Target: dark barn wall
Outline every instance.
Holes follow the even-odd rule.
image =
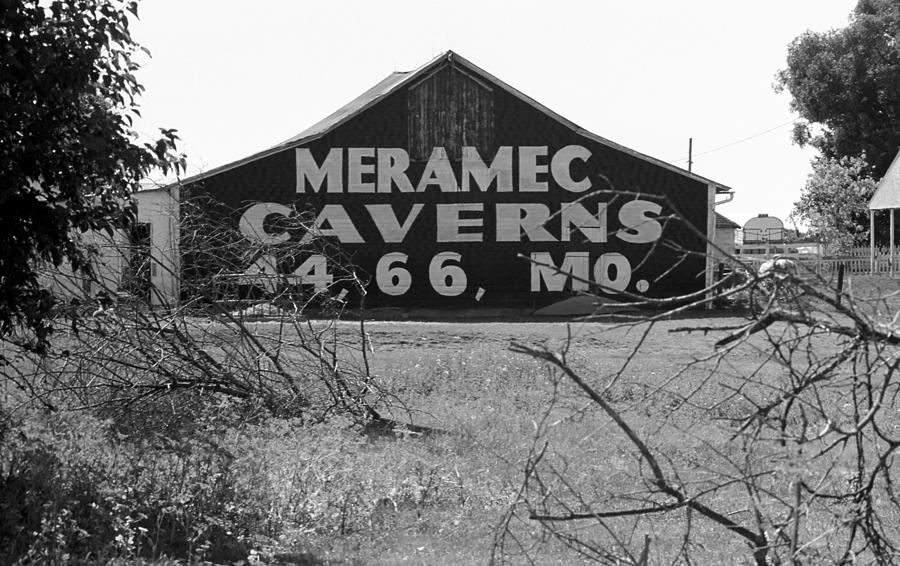
[[[605,194],[585,197],[596,189],[641,193],[639,199],[661,205],[660,218],[675,212],[668,204],[651,197],[668,197],[685,220],[706,233],[709,186],[629,153],[591,140],[499,87],[465,73],[451,74],[451,67],[399,89],[368,109],[306,145],[317,164],[322,164],[333,148],[402,148],[411,156],[406,174],[415,188],[427,166],[430,149],[443,137],[456,182],[460,182],[462,146],[476,147],[482,159],[489,165],[499,147],[512,147],[512,192],[497,192],[497,181],[486,192],[474,187],[468,192],[443,192],[435,183],[420,192],[401,192],[396,187],[390,193],[348,193],[348,153],[343,149],[342,192],[328,192],[325,185],[315,189],[308,180],[304,187],[297,188],[297,155],[294,147],[203,179],[192,192],[207,193],[239,212],[256,202],[279,203],[320,212],[325,205],[339,205],[349,218],[363,243],[341,243],[359,273],[372,279],[366,300],[368,306],[467,307],[539,307],[573,295],[571,280],[558,290],[546,289],[558,285],[548,273],[535,277],[535,267],[518,255],[549,254],[536,256],[596,279],[598,263],[622,264],[622,255],[632,271],[626,291],[651,296],[673,296],[703,288],[706,241],[679,223],[656,219],[651,211],[638,218],[663,225],[661,237],[652,241],[626,242],[628,233],[636,233],[621,223],[622,207],[635,200],[635,195]],[[570,241],[563,241],[563,227],[558,213],[538,235],[550,241],[530,241],[524,234],[519,241],[498,241],[498,219],[504,209],[507,226],[512,205],[547,207],[551,215],[557,213],[564,204],[579,201],[591,214],[598,215],[598,203],[606,203],[605,241],[590,241],[577,228],[571,228]],[[570,161],[572,180],[590,179],[591,189],[580,193],[561,187],[550,172],[536,178],[547,182],[547,192],[521,192],[519,147],[547,147],[548,158],[539,158],[538,163],[547,166],[552,155],[569,146],[585,147],[591,155]],[[386,242],[366,205],[389,205],[396,222],[403,225],[415,205],[423,205],[402,242]],[[469,204],[477,210],[463,211],[458,216],[476,225],[456,229],[468,241],[438,241],[438,205]],[[385,292],[397,280],[377,281],[377,263],[409,271],[409,288]],[[442,278],[437,268],[458,265],[465,274],[465,287],[443,288],[447,283],[459,283],[460,279]],[[601,269],[614,285],[623,283],[623,271],[615,268]],[[405,263],[385,263],[384,254],[400,253],[409,255]],[[686,259],[662,243],[669,243],[698,253]],[[459,253],[459,259],[440,263],[437,253]],[[451,80],[456,81],[455,93],[438,99]],[[374,182],[376,174],[363,174],[362,182]],[[326,232],[335,227],[326,221],[321,228]],[[619,229],[627,229],[624,239],[615,234]],[[364,164],[376,164],[376,158],[364,158]]]

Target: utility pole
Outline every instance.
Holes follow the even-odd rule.
[[[692,138],[689,138],[688,160],[688,171],[690,172],[692,169]]]

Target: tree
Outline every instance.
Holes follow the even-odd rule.
[[[535,538],[555,540],[571,552],[571,561],[616,565],[738,563],[762,566],[778,564],[895,564],[900,553],[900,500],[896,495],[898,467],[894,465],[900,441],[893,407],[898,393],[896,352],[900,342],[893,320],[897,305],[892,296],[866,297],[835,289],[832,282],[793,262],[773,263],[771,269],[749,274],[744,282],[727,289],[722,281],[704,293],[682,298],[694,307],[719,297],[750,293],[760,298],[761,309],[748,309],[745,320],[670,320],[686,308],[665,300],[626,295],[633,305],[649,309],[620,316],[618,339],[629,336],[633,345],[625,355],[609,356],[592,374],[572,350],[577,330],[562,345],[513,343],[512,349],[546,363],[552,389],[548,409],[533,420],[534,438],[517,496],[500,523],[491,563],[523,563],[532,555]],[[672,333],[690,335],[713,346],[688,352],[681,362],[668,358],[649,365],[661,340]]]
[[[867,165],[864,157],[844,157],[839,159],[827,157],[816,157],[812,163],[813,171],[809,176],[799,201],[795,203],[792,217],[810,226],[812,234],[827,243],[831,251],[844,252],[858,245],[865,245],[868,237],[867,203],[875,191],[876,183],[867,173]]]
[[[797,125],[794,132],[795,141],[801,145],[811,144],[830,159],[866,154],[873,175],[877,178],[884,174],[900,146],[900,4],[895,0],[859,0],[847,27],[823,33],[808,32],[796,38],[789,46],[786,69],[779,72],[776,84],[778,90],[786,89],[792,97],[791,107],[806,121]],[[821,127],[814,130],[811,125]]]
[[[140,48],[129,35],[129,17],[137,17],[137,2],[116,0],[5,0],[0,3],[0,175],[3,181],[0,191],[0,337],[8,337],[19,327],[31,330],[33,347],[45,348],[51,328],[47,317],[54,303],[51,294],[39,284],[38,265],[70,263],[73,268],[89,273],[90,265],[86,251],[78,245],[76,233],[91,230],[108,232],[127,227],[136,217],[131,195],[153,168],[183,170],[183,157],[175,155],[176,130],[161,130],[161,140],[142,144],[131,128],[134,117],[139,116],[137,100],[144,89],[133,73],[140,67],[135,60]]]

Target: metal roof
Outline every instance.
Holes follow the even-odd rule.
[[[394,72],[361,95],[340,108],[331,114],[300,133],[276,145],[271,149],[280,149],[295,143],[301,143],[320,136],[366,109],[390,93],[401,83],[413,73],[409,72]]]
[[[519,91],[450,50],[436,57],[414,71],[402,72],[394,72],[353,100],[318,122],[296,135],[268,149],[247,157],[194,176],[184,180],[185,184],[198,181],[266,157],[283,150],[303,145],[318,138],[369,108],[404,85],[425,75],[441,65],[452,62],[463,67],[543,113],[548,115],[580,135],[643,160],[706,184],[715,186],[717,194],[731,192],[731,188],[664,161],[646,155],[611,141],[582,128]]]

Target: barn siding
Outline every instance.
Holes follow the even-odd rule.
[[[615,221],[623,204],[635,198],[626,191],[670,199],[660,216],[677,215],[703,231],[707,225],[709,184],[582,134],[504,89],[459,70],[449,61],[416,83],[397,88],[372,105],[314,139],[302,143],[320,164],[332,148],[406,148],[410,153],[409,179],[421,177],[433,147],[447,147],[458,179],[460,171],[459,157],[462,146],[475,146],[486,161],[493,157],[498,147],[547,146],[550,154],[572,144],[588,148],[592,156],[587,163],[572,162],[572,178],[590,177],[594,189],[609,189],[607,214],[611,232],[608,242],[589,242],[577,232],[570,242],[498,241],[495,214],[504,203],[544,203],[554,211],[580,197],[549,180],[549,191],[540,193],[483,191],[448,193],[433,188],[418,194],[381,193],[363,194],[296,192],[295,145],[269,156],[203,179],[201,189],[239,211],[252,202],[276,202],[319,211],[326,205],[341,205],[356,224],[364,243],[341,245],[362,279],[373,279],[379,259],[392,252],[409,255],[405,268],[414,275],[410,289],[400,297],[380,293],[372,282],[366,301],[367,306],[460,308],[483,307],[540,307],[572,295],[571,281],[562,291],[531,291],[531,265],[519,255],[546,253],[559,265],[566,253],[589,255],[592,266],[601,254],[622,254],[630,259],[634,271],[628,292],[635,292],[635,283],[645,281],[650,287],[643,294],[660,297],[698,291],[704,283],[706,245],[701,236],[681,224],[667,222],[659,245],[637,245],[615,238]],[[436,208],[442,204],[480,204],[481,241],[438,242]],[[428,283],[429,263],[438,253],[460,254],[459,264],[468,276],[468,288],[456,296],[440,296]],[[383,242],[367,213],[366,204],[390,205],[399,219],[405,219],[415,204],[425,205],[407,238],[398,243]],[[560,235],[559,216],[550,219],[546,230]],[[670,251],[675,247],[698,252],[688,256]],[[518,171],[518,155],[514,156],[513,171]]]
[[[408,88],[409,149],[411,160],[428,160],[434,147],[444,147],[451,160],[460,160],[463,146],[476,147],[481,155],[493,155],[493,139],[494,122],[493,101],[493,90],[484,83],[475,79],[452,65],[448,65]]]

